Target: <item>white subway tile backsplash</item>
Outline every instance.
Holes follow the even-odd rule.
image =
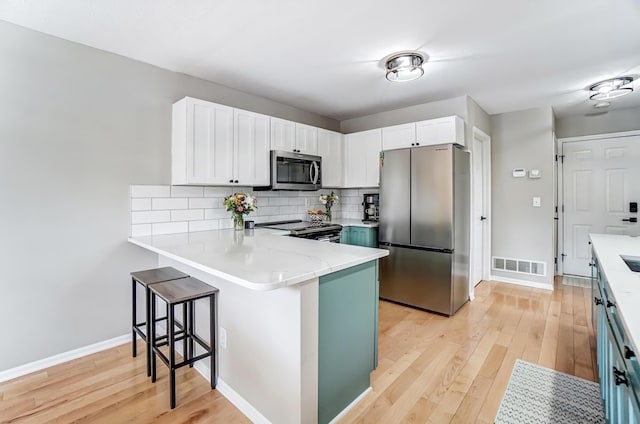
[[[204,187],[198,186],[171,186],[171,197],[175,198],[178,197],[203,197]]]
[[[155,210],[180,209],[188,209],[189,203],[187,198],[152,198],[152,209]]]
[[[162,222],[170,222],[170,211],[135,211],[131,213],[131,224],[146,224]]]
[[[195,221],[204,219],[204,209],[188,209],[184,210],[171,210],[171,221]]]
[[[151,210],[151,199],[149,198],[132,198],[131,201],[131,211]]]
[[[131,197],[133,198],[170,197],[170,186],[146,185],[132,185],[130,187]]]
[[[246,192],[246,189],[238,187],[204,187],[204,197],[226,197],[233,194],[237,192]]]
[[[199,221],[193,221],[189,222],[188,232],[204,231],[215,230],[219,229],[220,225],[219,226],[220,220],[203,220]]]
[[[233,224],[230,213],[224,209],[223,198],[236,192],[248,192],[257,198],[258,209],[244,219],[259,222],[279,221],[291,219],[307,219],[307,209],[325,209],[319,200],[320,194],[328,194],[333,190],[308,191],[253,191],[247,187],[160,186],[131,185],[131,235],[138,236],[193,231],[199,231],[232,228]],[[334,190],[339,197],[339,201],[332,209],[333,216],[337,218],[354,219],[362,219],[362,194],[377,193],[377,188]]]
[[[188,232],[188,222],[172,222],[170,223],[156,223],[152,224],[152,235],[156,235],[169,234],[177,233]]]
[[[231,212],[227,211],[225,210],[227,209],[216,208],[218,209],[205,209],[204,212],[204,219],[209,220],[213,219],[230,218],[231,216]]]
[[[138,236],[147,236],[152,234],[152,225],[150,224],[137,224],[131,226],[131,236],[135,237]]]
[[[204,198],[190,198],[188,203],[190,209],[208,209],[217,208],[221,206],[221,198],[210,198],[206,197]]]

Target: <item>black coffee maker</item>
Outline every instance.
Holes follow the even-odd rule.
[[[362,203],[364,211],[363,214],[363,222],[378,222],[379,218],[379,194],[375,193],[370,194],[364,194],[363,197],[363,203]]]

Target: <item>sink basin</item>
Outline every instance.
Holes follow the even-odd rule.
[[[640,272],[640,256],[632,256],[620,255],[623,261],[624,261],[631,271],[638,272]]]

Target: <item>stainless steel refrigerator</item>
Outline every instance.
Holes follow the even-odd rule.
[[[454,145],[448,144],[386,151],[382,152],[380,183],[379,239],[380,248],[389,249],[390,255],[380,260],[380,297],[389,300],[451,316],[469,299],[469,225],[470,203],[470,166],[469,153]]]

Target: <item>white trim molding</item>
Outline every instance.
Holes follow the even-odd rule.
[[[130,342],[131,342],[131,334],[127,334],[121,336],[69,351],[36,361],[29,363],[0,372],[0,383],[54,366],[75,359]]]
[[[349,411],[353,408],[372,391],[372,387],[369,387],[355,399],[348,405],[335,417],[328,424],[335,424],[339,422],[342,418],[346,416]]]
[[[634,130],[630,131],[612,133],[609,133],[590,135],[561,138],[558,139],[558,142],[562,143],[567,142],[594,140],[606,138],[610,138],[627,137],[640,135],[640,130]]]
[[[554,286],[549,284],[531,281],[511,278],[502,277],[502,276],[491,275],[489,280],[505,283],[523,286],[542,289],[554,291]]]

